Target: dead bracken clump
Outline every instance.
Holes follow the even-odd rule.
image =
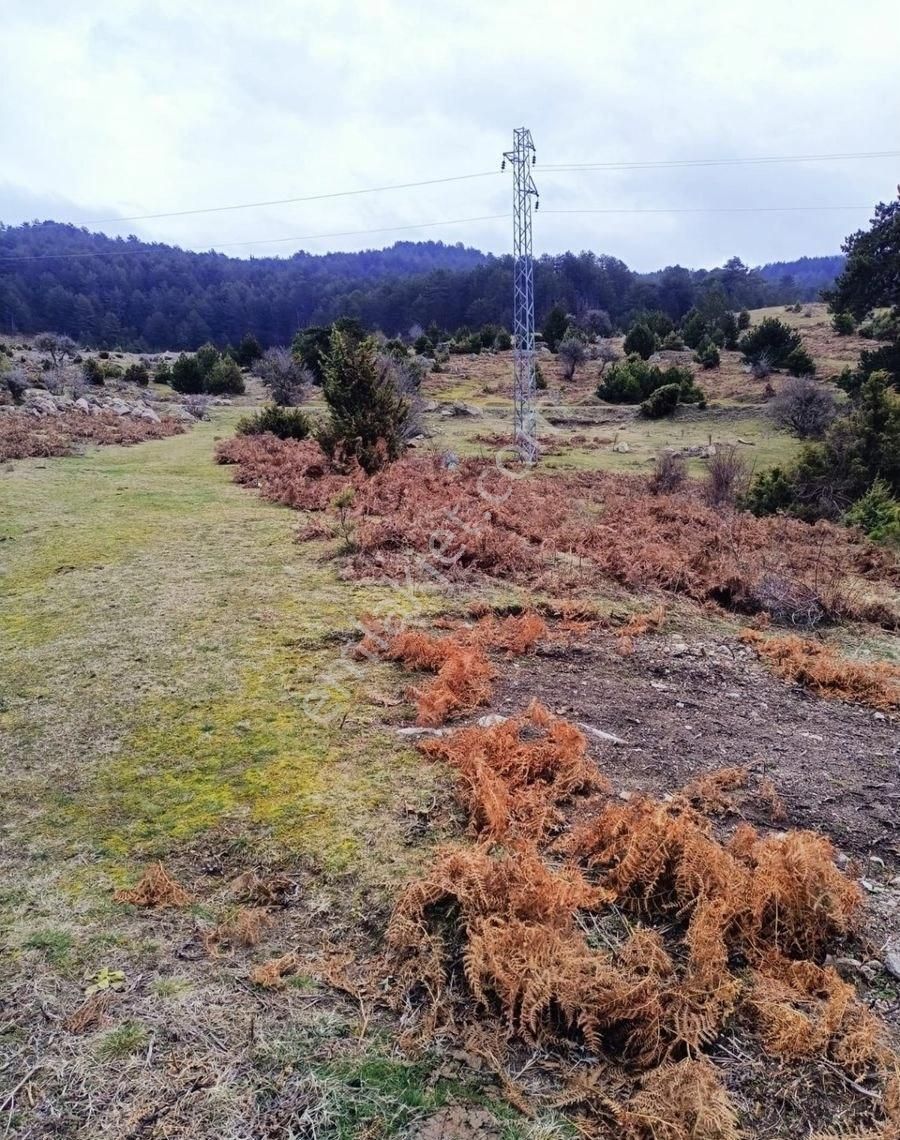
[[[135,887],[116,891],[113,896],[115,901],[145,907],[184,907],[192,901],[190,896],[179,883],[170,876],[160,861],[150,866]]]
[[[716,1040],[729,1018],[738,1015],[755,1029],[767,1053],[784,1058],[824,1057],[853,1081],[887,1080],[897,1062],[881,1025],[831,967],[819,964],[852,931],[861,905],[860,889],[834,865],[834,849],[826,838],[806,830],[764,835],[743,823],[727,843],[718,840],[704,811],[720,812],[728,790],[746,785],[747,772],[733,767],[700,779],[666,803],[641,795],[620,803],[587,756],[583,738],[574,727],[533,705],[527,714],[487,728],[469,727],[422,745],[427,754],[445,759],[460,773],[460,795],[478,844],[441,852],[423,877],[411,883],[396,904],[388,929],[386,966],[398,1008],[418,1010],[420,1032],[447,1031],[477,1021],[510,1040],[559,1049],[570,1043],[597,1055],[596,1074],[608,1067],[615,1078],[589,1092],[576,1075],[565,1104],[589,1104],[611,1135],[664,1140],[740,1136],[736,1112],[701,1051]],[[581,793],[575,826],[566,831],[560,804]],[[591,937],[611,919],[620,933]]]
[[[771,582],[786,582],[818,619],[857,618],[894,626],[900,619],[881,601],[858,601],[846,584],[850,576],[873,582],[900,583],[897,557],[846,528],[823,522],[814,525],[781,516],[758,518],[742,510],[723,510],[706,502],[700,488],[685,488],[676,494],[652,493],[645,479],[606,472],[535,474],[515,479],[489,462],[465,458],[451,471],[430,457],[400,459],[369,479],[358,470],[344,476],[334,474],[316,444],[259,436],[226,441],[217,450],[219,461],[237,464],[236,480],[259,488],[263,496],[303,510],[327,511],[337,492],[352,486],[353,503],[346,511],[354,526],[354,549],[348,564],[353,575],[401,581],[411,578],[456,582],[479,575],[567,594],[594,588],[599,573],[635,590],[664,589],[749,614],[759,613],[772,593]],[[314,527],[308,533],[321,536],[323,529]]]
[[[183,423],[169,418],[162,418],[159,422],[106,412],[88,415],[78,411],[68,411],[57,415],[37,417],[21,413],[16,413],[0,416],[0,461],[33,457],[70,456],[78,444],[85,443],[105,445],[116,444],[131,444],[168,437],[186,430]]]
[[[502,839],[516,836],[539,840],[559,817],[555,806],[576,791],[608,789],[608,784],[587,756],[586,738],[575,726],[548,713],[544,707],[534,701],[524,715],[484,729],[463,729],[447,737],[424,742],[421,747],[427,755],[448,761],[459,772],[458,795],[467,811],[474,831],[482,838]]]
[[[445,637],[435,637],[421,630],[398,628],[392,632],[379,623],[369,621],[366,625],[367,632],[356,651],[359,656],[375,656],[401,663],[408,668],[425,670],[437,673],[435,680],[426,685],[410,688],[410,694],[417,706],[419,725],[433,727],[441,724],[454,713],[486,704],[490,699],[495,671],[485,651],[487,647],[505,649],[509,655],[521,655],[532,651],[537,642],[548,633],[545,621],[536,614],[524,614],[499,621],[489,614],[471,627],[461,627]]]
[[[842,657],[831,646],[792,635],[781,637],[767,637],[755,630],[745,628],[741,635],[742,640],[751,646],[759,656],[770,663],[779,677],[805,685],[824,698],[857,702],[879,710],[891,711],[900,708],[900,667],[887,662],[864,663]]]
[[[248,948],[256,946],[273,925],[273,920],[264,907],[242,907],[218,924],[203,940],[208,952],[215,955],[223,948]]]
[[[725,1091],[720,1086],[713,1066],[705,1060],[688,1058],[673,1064],[664,1064],[648,1073],[642,1080],[639,1089],[615,1115],[625,1140],[681,1140],[686,1137],[707,1140],[740,1140],[743,1134],[739,1128],[736,1114]]]
[[[298,971],[302,961],[299,955],[293,950],[282,956],[268,961],[254,968],[250,973],[250,981],[254,984],[266,989],[281,989],[285,984],[284,979]]]
[[[700,776],[691,781],[682,791],[684,798],[704,812],[717,814],[733,810],[732,802],[726,793],[730,791],[746,787],[749,780],[749,774],[744,767],[727,767]]]

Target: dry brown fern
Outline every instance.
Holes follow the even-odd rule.
[[[240,908],[217,925],[203,940],[208,953],[215,954],[222,948],[249,948],[257,945],[265,934],[273,926],[273,920],[264,907]]]
[[[192,901],[190,895],[167,872],[161,862],[156,862],[149,867],[135,887],[117,890],[113,897],[116,902],[127,903],[138,906],[153,907],[180,907],[188,905]]]
[[[280,989],[285,985],[284,978],[297,972],[301,964],[301,958],[294,950],[282,956],[268,961],[253,968],[249,975],[252,983],[263,988],[272,989]]]
[[[737,789],[745,788],[749,781],[749,774],[744,767],[726,767],[696,777],[682,790],[681,795],[702,811],[716,814],[732,811],[734,805],[727,793]]]
[[[608,790],[609,786],[587,755],[586,738],[575,726],[550,714],[544,707],[533,701],[526,714],[487,728],[476,727],[461,729],[449,736],[424,742],[421,750],[452,765],[459,772],[458,794],[467,811],[474,831],[481,836],[497,839],[516,836],[540,839],[558,818],[557,805],[575,792]]]
[[[757,654],[769,662],[779,677],[806,685],[822,697],[857,702],[877,709],[889,711],[900,709],[900,667],[888,662],[865,663],[842,657],[832,646],[791,635],[780,637],[767,637],[755,630],[745,629],[741,635],[743,641],[752,646]]]
[[[663,1064],[642,1078],[640,1090],[617,1112],[622,1135],[627,1140],[740,1140],[742,1135],[735,1110],[726,1093],[719,1083],[713,1066],[708,1061],[687,1059],[674,1064]]]
[[[434,680],[422,686],[410,688],[410,695],[417,705],[417,724],[429,727],[440,725],[453,713],[486,704],[490,699],[495,671],[486,654],[486,648],[504,649],[512,656],[530,652],[548,632],[545,620],[532,612],[499,620],[489,614],[472,626],[457,627],[446,637],[437,638],[421,630],[394,628],[369,619],[365,622],[366,634],[355,650],[358,656],[367,657],[375,656],[402,663],[408,668],[426,670],[437,674]]]

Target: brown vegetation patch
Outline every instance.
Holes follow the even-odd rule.
[[[165,438],[186,431],[184,423],[166,417],[157,422],[129,416],[119,416],[112,412],[87,415],[79,411],[69,411],[51,416],[33,416],[22,413],[10,413],[0,416],[0,461],[33,457],[46,457],[72,455],[79,444],[124,445]]]
[[[779,677],[805,685],[824,698],[857,702],[876,709],[889,711],[900,708],[900,667],[887,662],[864,663],[843,657],[829,645],[792,635],[781,637],[767,637],[752,629],[742,631],[742,640],[751,646],[760,657],[769,662]]]
[[[536,614],[527,613],[499,620],[492,615],[485,616],[473,626],[460,626],[447,636],[439,638],[422,631],[402,628],[391,631],[371,620],[365,623],[367,631],[356,651],[360,657],[375,656],[402,663],[408,668],[436,672],[435,680],[426,685],[410,688],[410,695],[417,705],[417,724],[424,726],[441,725],[451,714],[485,704],[490,700],[492,679],[496,673],[486,654],[486,647],[502,649],[512,656],[532,652],[536,643],[548,633],[545,621]]]
[[[135,887],[116,891],[113,897],[116,902],[148,907],[182,907],[188,905],[192,900],[187,891],[169,875],[160,861],[150,866]]]
[[[294,950],[282,956],[268,961],[252,969],[250,973],[250,979],[252,983],[266,989],[281,989],[285,984],[284,979],[298,971],[301,964],[301,958]]]
[[[833,970],[819,963],[853,931],[861,904],[860,889],[835,866],[833,846],[817,833],[798,831],[763,836],[743,823],[727,843],[717,837],[707,817],[687,800],[720,809],[723,792],[746,783],[746,772],[727,768],[665,803],[644,795],[617,801],[588,758],[578,729],[536,707],[525,716],[484,729],[472,726],[422,746],[431,755],[444,757],[461,773],[461,794],[479,845],[442,852],[424,877],[409,886],[396,905],[387,933],[388,963],[398,1005],[417,1008],[423,1033],[477,1022],[492,1027],[509,1041],[560,1049],[572,1043],[622,1075],[621,1063],[639,1079],[631,1097],[621,1098],[630,1078],[619,1080],[618,1096],[584,1094],[584,1080],[563,1103],[585,1103],[619,1135],[673,1139],[738,1136],[736,1113],[710,1064],[696,1053],[715,1042],[738,1013],[755,1027],[762,1048],[782,1058],[824,1057],[850,1080],[887,1081],[896,1062],[884,1028]],[[565,821],[555,808],[578,791],[589,793],[578,810],[579,823],[557,835],[548,855],[539,849]],[[559,758],[545,751],[551,732],[565,742]],[[590,937],[612,919],[620,933]],[[547,731],[533,752],[529,734],[536,727]],[[622,912],[633,917],[621,931]]]
[[[484,729],[476,727],[461,730],[450,736],[424,742],[421,750],[450,764],[459,772],[458,795],[467,811],[474,831],[483,839],[541,838],[560,817],[556,806],[574,792],[608,788],[594,764],[588,759],[586,738],[575,726],[550,714],[535,701],[524,715]]]
[[[885,603],[861,598],[848,578],[900,585],[900,568],[894,555],[845,528],[822,522],[813,525],[782,517],[757,518],[745,512],[708,506],[697,488],[687,486],[676,494],[652,494],[645,479],[602,472],[535,474],[504,470],[484,460],[464,460],[452,471],[433,458],[402,459],[368,480],[357,472],[344,478],[330,473],[316,444],[255,437],[220,444],[218,459],[239,464],[237,480],[257,486],[268,497],[299,508],[325,510],[338,488],[352,484],[355,492],[349,512],[355,549],[349,565],[355,574],[403,581],[409,576],[451,582],[482,575],[562,593],[595,587],[598,572],[632,589],[660,588],[749,614],[769,610],[777,594],[779,620],[817,621],[847,617],[896,625],[898,617]],[[800,614],[792,613],[791,598],[802,598]]]

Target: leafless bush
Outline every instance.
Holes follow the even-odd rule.
[[[809,585],[775,573],[766,573],[758,582],[753,592],[754,601],[778,623],[789,624],[807,629],[814,629],[826,617],[827,608],[818,592]]]
[[[30,379],[25,369],[17,366],[12,369],[4,378],[7,387],[12,395],[15,402],[20,402],[26,389],[32,386]]]
[[[610,340],[601,340],[596,346],[594,351],[591,356],[600,362],[600,374],[602,375],[606,365],[614,362],[619,359],[619,354]]]
[[[205,420],[209,419],[209,412],[210,400],[207,396],[201,395],[189,395],[184,402],[184,406],[193,417],[197,420]]]
[[[771,413],[775,421],[801,439],[820,438],[836,416],[836,402],[831,391],[810,375],[787,379],[772,404]]]
[[[254,371],[268,390],[275,404],[286,406],[297,406],[302,402],[306,387],[312,383],[312,374],[296,360],[288,349],[281,347],[274,347],[267,350],[255,364]]]
[[[565,337],[558,347],[558,355],[563,365],[564,379],[569,380],[573,379],[577,367],[586,360],[586,349],[582,340],[575,336]]]
[[[384,369],[396,390],[408,402],[408,412],[401,433],[402,441],[404,445],[423,433],[424,425],[422,400],[420,394],[421,382],[431,369],[431,360],[422,356],[400,359],[387,355],[379,354],[377,359],[379,367]]]
[[[650,480],[650,490],[655,494],[674,492],[682,486],[687,476],[687,465],[683,456],[675,452],[664,450],[657,456],[653,473]]]
[[[34,348],[41,353],[46,353],[49,357],[54,368],[59,368],[66,359],[75,355],[77,347],[71,337],[49,332],[45,332],[37,335],[34,340]]]
[[[749,472],[746,462],[735,446],[719,445],[709,461],[708,475],[704,489],[705,500],[712,506],[732,505],[745,490],[749,481]]]
[[[766,379],[773,371],[773,366],[771,357],[768,352],[762,351],[748,366],[748,370],[755,379]]]

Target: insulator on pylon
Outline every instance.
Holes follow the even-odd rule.
[[[506,165],[506,160],[504,159],[501,164],[501,171],[505,171]]]

